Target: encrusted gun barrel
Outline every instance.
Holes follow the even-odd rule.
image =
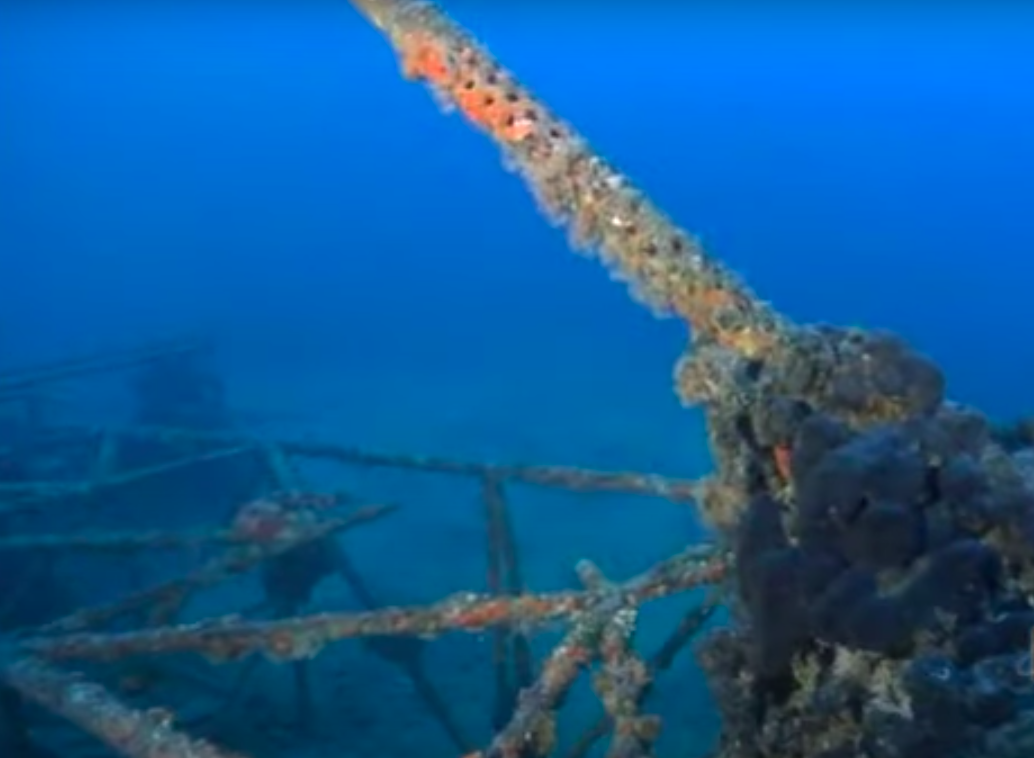
[[[687,321],[696,335],[751,357],[761,355],[789,331],[790,325],[751,292],[737,276],[707,255],[695,238],[675,225],[620,173],[594,151],[584,138],[554,114],[468,34],[432,4],[399,0],[353,0],[353,4],[390,39],[398,54],[405,77],[425,82],[444,106],[456,109],[500,146],[508,163],[519,171],[547,214],[569,229],[574,247],[598,255],[618,276],[628,281],[635,294],[657,311],[676,313]]]

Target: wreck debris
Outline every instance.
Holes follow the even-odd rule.
[[[42,637],[19,640],[15,649],[20,657],[16,667],[0,672],[9,685],[78,722],[94,731],[107,728],[104,714],[93,707],[114,707],[100,700],[104,691],[92,684],[77,683],[90,698],[74,698],[72,705],[82,704],[85,712],[69,711],[70,703],[53,701],[53,693],[41,688],[48,682],[71,686],[72,679],[30,661],[26,654],[37,654],[53,659],[96,657],[107,660],[148,653],[193,650],[224,660],[258,649],[279,659],[313,656],[324,642],[348,636],[385,636],[395,634],[429,634],[456,629],[475,630],[502,623],[526,625],[547,617],[575,617],[574,630],[548,661],[537,684],[522,692],[514,723],[532,722],[546,725],[577,668],[582,665],[582,652],[596,634],[616,623],[612,619],[614,609],[721,579],[725,568],[719,557],[698,548],[666,562],[643,576],[625,584],[578,593],[559,593],[555,596],[528,596],[528,601],[501,606],[497,598],[485,598],[479,602],[466,595],[424,609],[392,609],[364,614],[326,614],[253,624],[218,622],[107,635],[72,635],[65,637]],[[105,739],[128,755],[153,755],[137,745],[135,732],[131,742],[118,742],[114,731],[105,731]],[[166,755],[189,758],[208,745],[186,741]],[[133,724],[150,724],[138,713],[118,711],[118,719],[134,718]],[[604,652],[604,660],[616,667],[621,659]],[[156,733],[152,738],[166,740],[167,732]]]
[[[11,658],[0,658],[0,679],[26,698],[64,717],[128,758],[240,758],[200,739],[191,738],[174,729],[174,714],[158,709],[140,711],[127,707],[102,687],[73,674],[65,673],[28,658]]]
[[[538,678],[520,693],[516,709],[508,723],[496,734],[487,750],[483,754],[484,758],[509,758],[526,754],[548,756],[555,748],[556,712],[577,678],[592,661],[599,643],[599,636],[607,621],[608,613],[616,609],[615,594],[601,592],[604,588],[586,581],[587,590],[592,594],[592,601],[583,605],[574,618],[570,630],[545,660]]]
[[[652,679],[650,671],[631,647],[631,640],[635,632],[638,608],[624,603],[619,593],[615,597],[616,603],[604,614],[605,621],[600,628],[597,649],[602,668],[594,677],[593,686],[611,722],[613,732],[607,758],[644,758],[652,754],[652,746],[658,735],[661,726],[659,718],[640,714],[640,705]],[[582,565],[581,574],[593,577],[586,583],[607,587],[606,581],[592,565]]]
[[[488,552],[487,559],[489,592],[496,595],[517,596],[525,592],[503,482],[494,476],[488,475],[482,479],[482,497],[485,507]],[[532,683],[532,658],[528,638],[520,629],[500,627],[493,630],[493,663],[496,681],[495,708],[492,719],[493,728],[497,730],[503,726],[514,706],[518,693]]]
[[[191,651],[202,653],[216,660],[232,660],[260,651],[275,660],[295,660],[313,657],[329,643],[347,638],[401,636],[433,637],[452,631],[482,631],[502,625],[528,627],[586,612],[599,602],[598,593],[569,591],[503,598],[464,592],[429,606],[351,613],[324,613],[265,622],[242,621],[233,617],[139,631],[102,634],[78,634],[21,640],[19,650],[50,660],[84,659],[109,660],[130,656]],[[663,562],[643,576],[605,594],[619,596],[624,604],[633,605],[722,580],[726,568],[721,556],[695,548]]]
[[[701,491],[701,483],[694,481],[676,479],[634,472],[597,471],[583,468],[557,466],[492,464],[429,456],[390,454],[323,442],[303,440],[272,440],[265,443],[268,447],[279,450],[285,457],[335,461],[343,464],[367,468],[386,468],[482,478],[490,477],[499,482],[513,481],[536,486],[558,488],[576,492],[607,492],[658,497],[676,502],[694,502]],[[243,447],[250,441],[239,435],[170,428],[129,427],[115,431],[126,436],[170,442],[205,443],[227,448]]]
[[[504,643],[499,664],[506,672],[507,694],[494,707],[494,720],[510,723],[519,715],[547,727],[555,716],[537,707],[559,705],[555,698],[531,698],[563,663],[567,649],[559,649],[536,685],[527,634],[545,620],[583,620],[595,606],[633,608],[650,599],[725,580],[727,556],[706,546],[685,551],[631,582],[582,591],[535,595],[524,588],[504,490],[507,480],[581,491],[621,491],[686,501],[700,489],[697,484],[632,473],[595,472],[561,467],[491,465],[422,457],[375,454],[327,444],[270,442],[206,431],[150,428],[46,430],[50,455],[68,445],[79,455],[92,450],[97,459],[84,458],[88,475],[82,482],[8,482],[0,494],[11,502],[28,496],[37,508],[76,503],[83,493],[91,494],[91,507],[103,507],[103,494],[201,463],[257,454],[266,464],[274,491],[238,507],[224,527],[181,532],[74,532],[66,534],[14,534],[0,539],[0,554],[106,551],[136,553],[147,550],[220,545],[224,550],[195,572],[98,606],[81,608],[45,624],[9,632],[5,642],[18,666],[6,669],[8,692],[58,682],[94,693],[79,712],[38,692],[25,694],[91,730],[126,755],[150,755],[151,746],[138,735],[123,743],[113,740],[112,723],[126,728],[151,724],[148,712],[115,711],[102,687],[49,667],[43,659],[117,662],[128,667],[120,682],[152,667],[152,654],[193,651],[218,661],[259,653],[276,660],[292,659],[298,693],[299,725],[311,717],[308,660],[325,644],[345,637],[360,637],[408,676],[414,689],[460,750],[471,753],[471,744],[458,728],[445,700],[425,675],[419,657],[423,638],[454,630],[498,630]],[[389,506],[352,506],[352,498],[305,491],[291,461],[311,454],[355,466],[384,466],[480,478],[490,547],[488,567],[500,573],[487,594],[462,593],[426,608],[390,608],[380,604],[333,535],[392,512]],[[193,593],[260,566],[272,621],[245,621],[233,617],[176,625],[175,618]],[[357,613],[298,615],[316,582],[331,571],[340,574],[368,610]],[[117,451],[136,440],[164,444],[173,457],[126,470]],[[211,746],[179,735],[154,733],[171,758],[190,758]],[[258,659],[253,657],[241,672],[241,679],[222,696],[226,707],[239,697]],[[130,631],[103,631],[120,620],[138,624]],[[89,714],[94,705],[108,711]]]
[[[191,574],[129,595],[107,604],[78,610],[68,616],[55,620],[33,630],[37,634],[53,635],[74,633],[106,624],[126,615],[154,606],[162,606],[170,603],[179,605],[192,593],[215,585],[234,575],[245,572],[261,564],[311,543],[388,514],[395,509],[389,506],[367,506],[358,509],[343,517],[333,517],[298,528],[293,532],[259,542],[244,543],[222,554]]]
[[[650,694],[657,676],[671,667],[680,651],[693,639],[697,636],[713,615],[720,603],[721,593],[713,589],[702,603],[691,606],[663,643],[647,661],[647,681],[643,682],[634,694],[638,704],[642,704]],[[589,728],[585,730],[566,753],[566,758],[584,758],[598,741],[609,733],[614,726],[612,714],[608,712]]]

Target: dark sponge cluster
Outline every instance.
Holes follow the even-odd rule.
[[[814,640],[887,655],[905,656],[914,648],[918,634],[948,615],[960,626],[982,619],[1006,589],[1000,552],[982,539],[995,525],[995,512],[987,507],[988,484],[964,458],[945,461],[931,443],[938,439],[924,428],[938,420],[878,427],[856,435],[825,417],[814,416],[803,421],[794,440],[792,473],[795,502],[792,507],[763,494],[751,501],[737,532],[735,544],[740,595],[755,628],[758,670],[770,676],[784,672],[802,646]]]
[[[723,756],[913,758],[991,755],[980,750],[1021,717],[1034,723],[1034,685],[1028,673],[1034,609],[1029,602],[1034,554],[1034,497],[1022,463],[1029,450],[1004,451],[980,416],[950,405],[905,421],[854,429],[803,403],[773,405],[777,417],[755,437],[764,445],[777,443],[772,430],[781,431],[791,452],[789,482],[778,497],[771,486],[753,496],[732,535],[740,624],[707,640],[700,652],[727,724],[739,725],[738,736],[727,728]]]
[[[945,383],[942,373],[934,363],[914,351],[896,335],[884,332],[818,326],[800,332],[772,366],[765,368],[772,382],[778,385],[776,395],[786,398],[804,398],[811,407],[842,419],[869,422],[877,418],[889,419],[933,413],[943,400]]]

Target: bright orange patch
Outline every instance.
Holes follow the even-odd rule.
[[[433,84],[443,86],[450,80],[452,72],[447,57],[432,40],[422,36],[409,35],[406,39],[406,43],[402,52],[402,63],[403,75],[409,79],[423,79]]]

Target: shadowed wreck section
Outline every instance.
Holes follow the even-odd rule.
[[[1029,674],[1034,570],[1034,462],[1029,436],[996,429],[979,413],[946,400],[940,369],[892,334],[793,323],[772,309],[649,202],[648,198],[501,66],[473,37],[430,3],[389,0],[352,0],[356,7],[395,47],[405,77],[425,83],[448,109],[454,109],[500,146],[508,165],[515,166],[548,217],[567,228],[574,247],[597,256],[654,309],[684,319],[693,341],[676,372],[676,388],[685,402],[704,406],[716,468],[700,501],[703,515],[734,553],[735,569],[724,600],[734,610],[732,627],[710,633],[698,653],[722,714],[722,758],[994,756],[1027,755],[1034,746],[1034,685]]]

